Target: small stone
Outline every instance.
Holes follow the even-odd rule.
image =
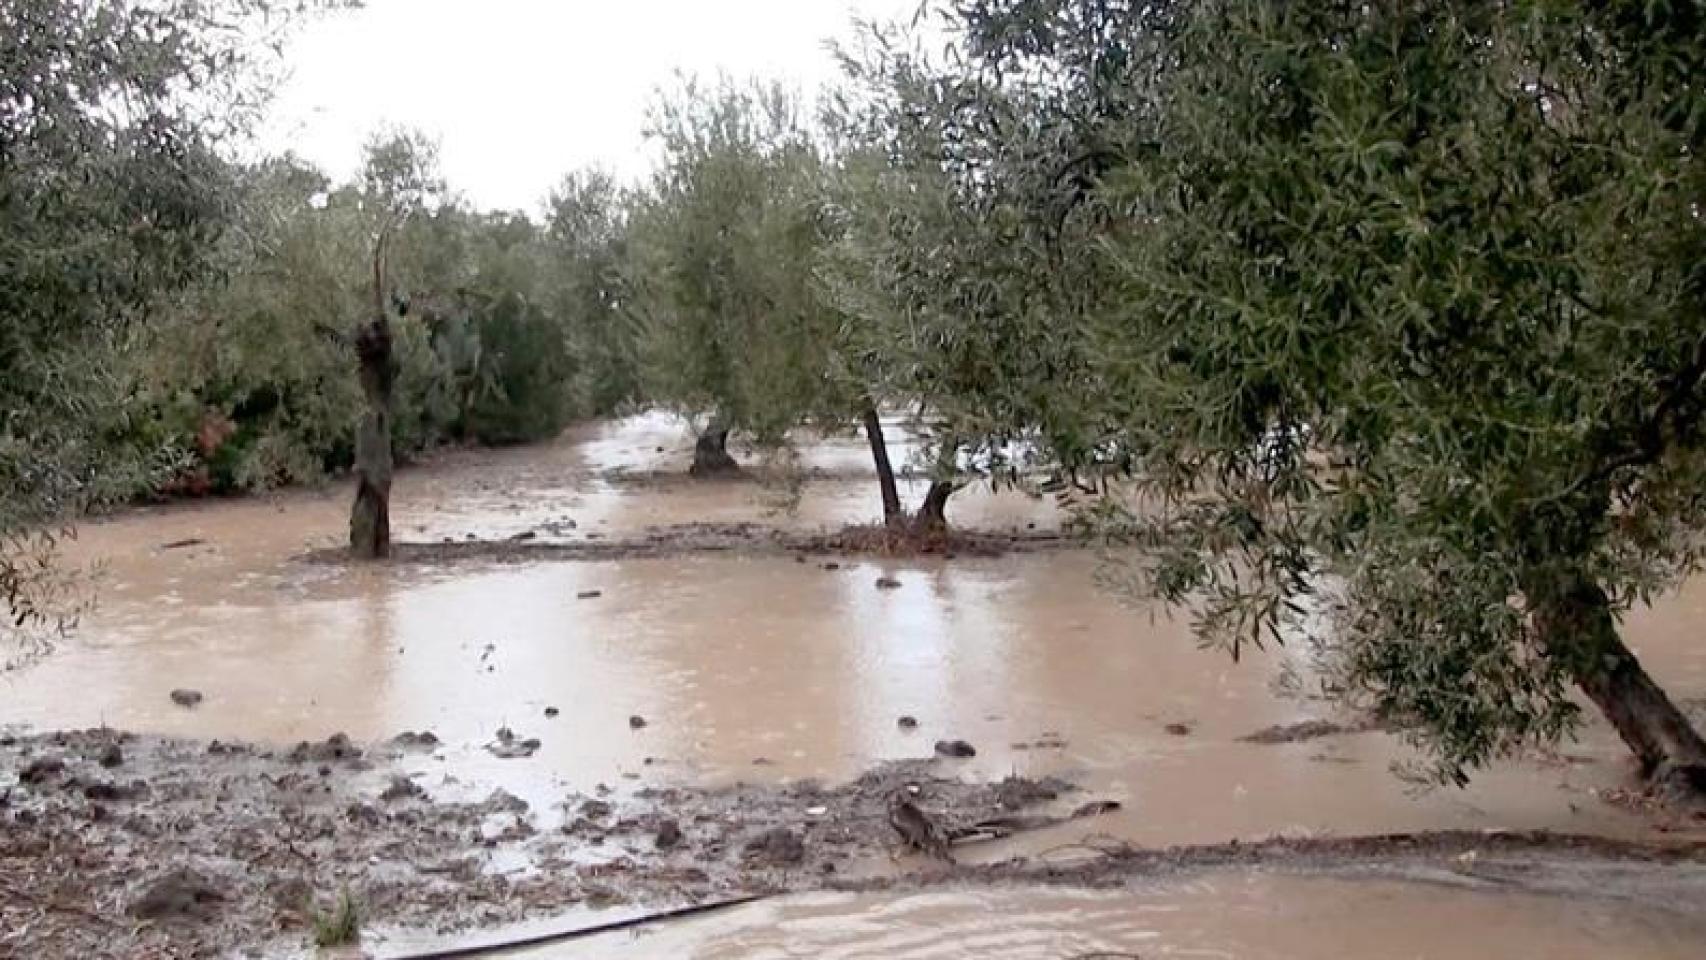
[[[822,564],[822,569],[828,571],[838,571],[842,566],[838,563],[832,561]]]
[[[172,690],[169,696],[171,701],[181,707],[188,708],[194,708],[203,701],[204,696],[199,690],[181,688]]]
[[[1188,736],[1192,731],[1191,725],[1184,723],[1175,722],[1167,724],[1163,729],[1167,733],[1174,736]]]
[[[558,708],[554,706],[547,706],[544,710],[544,716],[548,718],[554,718],[558,716],[560,712]]]
[[[914,730],[918,728],[919,722],[916,718],[910,715],[903,715],[897,719],[897,726],[903,730]]]
[[[937,741],[934,746],[935,753],[939,756],[953,758],[970,758],[976,756],[976,750],[972,745],[963,740],[947,740],[945,741]]]
[[[659,826],[654,839],[654,844],[657,850],[667,850],[672,849],[680,844],[683,838],[679,825],[676,820],[665,820]]]
[[[636,714],[629,717],[628,723],[631,729],[636,730],[645,728],[648,724],[647,720],[643,716]]]
[[[884,576],[876,579],[875,585],[878,589],[889,590],[898,589],[903,585],[899,580],[891,577]]]

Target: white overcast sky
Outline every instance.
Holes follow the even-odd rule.
[[[622,177],[638,177],[647,167],[643,136],[647,107],[657,87],[670,85],[675,71],[781,78],[810,95],[837,73],[823,41],[845,35],[853,17],[909,18],[918,0],[367,0],[366,9],[338,14],[303,31],[286,51],[291,74],[276,103],[264,141],[274,150],[290,150],[341,178],[356,170],[363,144],[374,132],[398,126],[417,129],[440,142],[443,171],[450,184],[479,207],[534,210],[554,183],[569,170],[596,164]]]

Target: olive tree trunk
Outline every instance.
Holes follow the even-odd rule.
[[[924,533],[941,532],[947,530],[946,508],[949,498],[959,487],[953,479],[957,450],[957,442],[951,440],[943,444],[939,454],[934,478],[912,521],[915,532]]]
[[[901,521],[904,514],[893,469],[877,409],[874,404],[866,402],[862,414],[863,426],[868,438],[881,490],[884,522],[891,526]]]
[[[358,427],[355,449],[356,494],[350,518],[350,551],[357,559],[379,559],[391,555],[389,503],[393,472],[392,449],[392,399],[395,374],[392,333],[384,303],[384,260],[386,235],[383,231],[375,246],[373,261],[374,305],[373,318],[358,331],[355,342],[361,384],[367,408]]]
[[[690,475],[696,477],[708,477],[725,476],[739,472],[739,464],[727,453],[727,439],[731,430],[719,420],[713,419],[697,439],[695,444],[694,459],[689,471]]]
[[[1548,655],[1567,666],[1574,681],[1610,722],[1638,760],[1644,773],[1665,787],[1698,795],[1706,792],[1706,742],[1621,641],[1608,597],[1599,585],[1578,576],[1540,585],[1529,593],[1540,635]]]

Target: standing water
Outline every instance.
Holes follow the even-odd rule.
[[[1274,649],[1238,664],[1195,647],[1186,624],[1097,589],[1093,553],[1062,550],[954,560],[694,554],[596,562],[466,562],[350,567],[302,559],[342,540],[342,490],[136,511],[85,528],[75,557],[100,566],[101,605],[49,658],[6,679],[0,721],[44,730],[105,725],[142,732],[283,744],[342,732],[361,742],[431,728],[448,746],[430,765],[546,805],[563,791],[626,779],[649,784],[845,780],[883,760],[928,756],[936,739],[966,739],[978,752],[955,770],[965,778],[1060,775],[1123,804],[1118,813],[984,846],[972,861],[1033,854],[1095,834],[1149,846],[1255,838],[1455,829],[1538,829],[1644,839],[1648,821],[1598,798],[1628,781],[1622,747],[1596,722],[1562,756],[1536,757],[1484,773],[1469,790],[1416,793],[1390,771],[1410,756],[1395,739],[1374,731],[1268,744],[1243,739],[1267,727],[1329,716],[1322,705],[1278,696],[1273,682],[1294,652]],[[800,898],[544,956],[1062,957],[1115,948],[1153,956],[1237,957],[1602,956],[1701,956],[1703,928],[1636,910],[1382,883],[1232,876],[1189,885],[1109,895],[1024,891]],[[819,476],[796,491],[749,482],[687,483],[674,478],[685,445],[679,429],[655,417],[584,429],[551,446],[457,455],[402,475],[393,511],[399,539],[599,542],[678,523],[748,521],[818,530],[874,519],[875,482],[856,476],[856,442],[828,441],[806,450],[801,464]],[[1691,635],[1706,592],[1687,591],[1631,618],[1630,642],[1673,696],[1706,696],[1706,652]],[[951,519],[970,528],[1020,530],[1059,524],[1050,501],[971,490],[954,499]],[[543,742],[532,758],[498,760],[479,748],[502,726]],[[172,704],[177,687],[205,694],[194,711]]]

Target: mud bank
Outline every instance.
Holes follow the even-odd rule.
[[[1082,542],[1056,532],[1008,532],[948,531],[926,536],[892,533],[878,526],[856,526],[828,533],[798,531],[752,523],[706,523],[675,524],[619,537],[566,541],[545,540],[531,529],[500,540],[446,538],[437,543],[399,542],[393,545],[392,561],[440,565],[458,562],[612,561],[720,554],[754,557],[794,556],[802,562],[838,555],[974,557],[989,558],[1012,554],[1083,547]],[[312,551],[304,559],[320,563],[340,563],[349,561],[347,549],[335,548]]]
[[[827,787],[813,781],[719,788],[590,784],[544,809],[431,769],[439,743],[429,735],[410,734],[365,747],[339,737],[286,749],[138,736],[107,729],[0,739],[0,956],[60,958],[222,955],[241,948],[272,956],[304,947],[315,915],[345,891],[359,902],[362,923],[448,935],[586,908],[657,908],[814,887],[846,874],[891,869],[884,854],[901,853],[887,816],[890,799],[902,792],[955,839],[966,842],[1096,813],[1070,784],[1056,780],[968,783],[954,778],[952,761],[922,760],[884,764],[847,783]],[[947,863],[905,854],[900,867],[941,872]]]

